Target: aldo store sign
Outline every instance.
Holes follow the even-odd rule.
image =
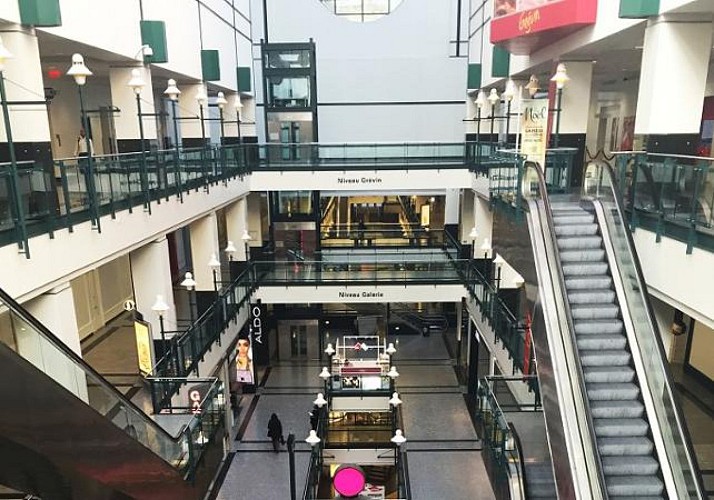
[[[266,317],[267,313],[265,305],[260,301],[250,305],[250,322],[251,342],[253,349],[254,360],[256,364],[265,365],[269,364],[269,356],[268,333],[266,322]]]

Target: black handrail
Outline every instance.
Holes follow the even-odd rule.
[[[514,441],[514,450],[517,454],[520,472],[520,477],[524,495],[524,499],[530,498],[525,464],[522,444],[518,433],[512,422],[507,423]]]
[[[548,224],[548,230],[553,246],[554,256],[557,260],[556,271],[560,293],[566,298],[565,278],[562,269],[559,250],[557,244],[557,236],[555,232],[553,221],[553,215],[543,171],[540,165],[536,162],[527,161],[523,163],[524,174],[528,168],[532,168],[537,174],[539,188],[541,200]],[[581,376],[577,380],[583,399],[589,435],[593,445],[595,458],[598,468],[597,475],[598,483],[604,498],[609,498],[604,480],[604,472],[601,456],[594,429],[594,424],[584,379],[584,372],[578,352],[575,352],[573,357],[578,372]],[[574,323],[568,302],[564,299],[566,321],[573,346],[577,346],[577,340],[575,334]],[[521,175],[521,179],[527,179],[526,175]]]
[[[0,287],[0,302],[4,302],[8,309],[36,330],[68,358],[81,367],[85,371],[91,374],[99,383],[102,387],[111,393],[124,405],[132,410],[153,429],[167,438],[177,442],[184,432],[183,428],[178,437],[173,436],[167,432],[164,428],[159,425],[142,410],[111,384],[100,374],[60,340],[47,328],[13,299]]]
[[[687,456],[691,459],[693,468],[692,475],[695,479],[701,499],[706,490],[700,470],[697,457],[693,447],[691,438],[680,406],[672,391],[675,385],[668,362],[661,362],[669,389],[678,426],[682,433],[688,451]],[[628,251],[635,267],[636,276],[641,296],[644,300],[650,325],[654,329],[653,334],[660,356],[660,360],[666,360],[667,358],[662,342],[662,338],[658,331],[658,323],[655,318],[648,294],[644,292],[647,288],[639,259],[635,249],[634,240],[627,224],[623,223],[624,231],[628,247]],[[613,168],[609,163],[602,161],[591,162],[601,166],[609,177],[611,188],[620,220],[625,221],[623,208],[624,204],[621,193],[617,185],[617,179]]]

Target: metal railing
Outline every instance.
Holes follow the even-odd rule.
[[[631,229],[641,227],[655,232],[658,242],[663,235],[686,243],[688,254],[692,253],[694,246],[714,252],[714,158],[708,158],[680,155],[670,155],[642,152],[617,153],[614,168]]]

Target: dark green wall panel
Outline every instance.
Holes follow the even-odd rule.
[[[19,0],[19,7],[22,25],[29,25],[41,27],[56,27],[62,25],[59,0]],[[10,0],[1,0],[5,2]]]
[[[150,46],[153,51],[153,56],[146,58],[147,62],[156,63],[164,63],[168,62],[168,53],[166,33],[166,24],[162,21],[142,20],[140,23],[142,43]]]
[[[207,49],[201,51],[202,74],[204,81],[217,81],[221,79],[220,71],[219,54],[218,50],[213,50]]]
[[[506,77],[510,76],[509,70],[510,68],[510,53],[506,50],[498,46],[493,46],[492,57],[492,66],[491,77]]]
[[[237,74],[238,90],[244,92],[252,92],[252,82],[251,67],[237,67]]]
[[[468,64],[468,70],[467,89],[478,89],[481,87],[482,77],[482,66],[479,62],[475,64]]]

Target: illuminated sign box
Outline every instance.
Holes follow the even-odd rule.
[[[494,16],[491,22],[490,39],[491,43],[500,45],[506,48],[510,53],[520,55],[529,54],[564,37],[584,27],[595,23],[597,12],[597,0],[494,0]]]

